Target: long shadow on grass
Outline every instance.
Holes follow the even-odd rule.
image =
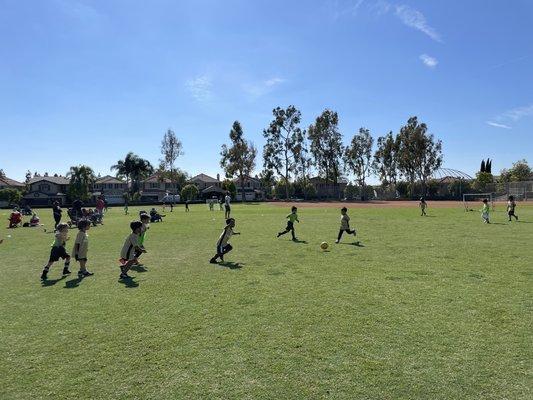
[[[46,287],[55,285],[57,283],[65,279],[67,277],[65,276],[60,277],[62,278],[56,279],[47,279],[41,282],[42,287]]]
[[[504,223],[495,222],[491,222],[490,225],[508,225]]]
[[[246,264],[244,264],[237,262],[230,262],[226,261],[218,264],[219,266],[224,267],[230,269],[240,269]]]
[[[145,272],[149,271],[142,265],[134,265],[136,266],[132,266],[130,269],[137,272]]]
[[[296,239],[292,240],[293,243],[302,244],[308,244],[308,242],[304,240]]]
[[[78,277],[65,282],[65,286],[64,288],[70,289],[79,287],[79,285],[83,279],[83,278],[78,276]]]
[[[357,247],[365,247],[362,243],[358,242],[353,242],[351,243],[339,243],[337,244],[345,245],[349,245]]]
[[[118,282],[122,284],[127,288],[137,288],[139,285],[139,283],[135,281],[133,277],[129,277],[131,278],[121,279]]]

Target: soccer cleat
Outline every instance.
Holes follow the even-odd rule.
[[[78,271],[78,276],[81,277],[86,277],[94,275],[95,274],[87,270],[81,271],[82,270]]]
[[[47,277],[48,271],[44,270],[43,271],[41,275],[40,279],[44,281],[45,279],[46,281]]]
[[[132,278],[125,272],[122,272],[119,277],[119,279],[128,279]]]
[[[212,264],[217,264],[217,262],[216,258],[211,258],[209,262]]]
[[[338,244],[339,242],[339,240],[335,240],[335,243]]]
[[[69,267],[64,267],[62,274],[64,275],[68,275],[72,273],[71,272],[68,268]]]

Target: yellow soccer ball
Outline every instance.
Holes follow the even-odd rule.
[[[323,241],[325,242],[323,242],[320,244],[320,248],[323,250],[327,250],[329,246],[327,242]]]

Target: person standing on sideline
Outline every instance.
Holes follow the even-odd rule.
[[[57,227],[61,220],[62,216],[62,210],[60,206],[58,201],[54,201],[53,206],[53,217],[55,222],[54,229],[57,229]]]
[[[227,190],[224,202],[225,204],[225,219],[229,219],[230,217],[231,210],[230,201],[231,201],[230,192],[228,191]]]
[[[101,196],[99,196],[96,202],[96,209],[99,215],[103,218],[105,203]]]

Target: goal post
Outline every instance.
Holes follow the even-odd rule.
[[[492,210],[494,210],[494,197],[493,193],[464,193],[463,196],[463,204],[465,211],[472,211],[471,206],[474,206],[474,203],[482,203],[483,199],[487,199],[490,204]]]

